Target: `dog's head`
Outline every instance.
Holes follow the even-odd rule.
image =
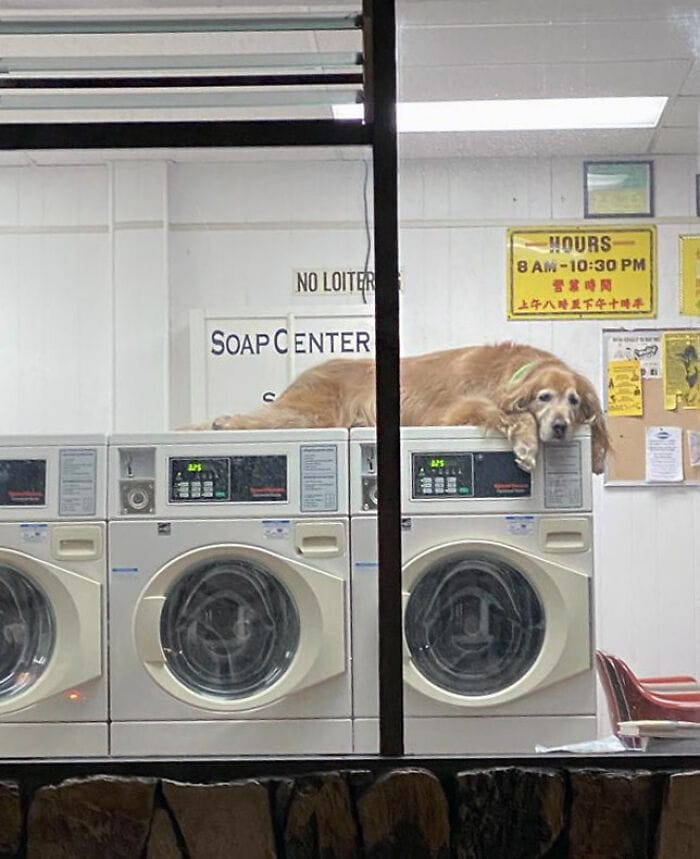
[[[537,421],[540,440],[544,442],[562,442],[570,440],[577,425],[591,424],[593,455],[593,472],[600,473],[604,470],[605,457],[610,449],[610,441],[600,403],[594,388],[586,378],[564,367],[545,364],[532,368],[523,379],[511,388],[507,410],[512,411],[530,411]]]

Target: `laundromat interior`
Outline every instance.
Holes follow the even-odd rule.
[[[31,448],[103,446],[95,488],[104,544],[102,669],[127,672],[107,679],[113,700],[128,700],[116,721],[134,723],[117,749],[109,708],[95,759],[325,757],[380,754],[378,711],[364,728],[354,695],[371,674],[376,686],[376,517],[361,548],[351,550],[353,523],[368,518],[353,514],[353,495],[375,471],[372,429],[280,429],[182,430],[271,404],[300,373],[328,359],[374,358],[376,177],[371,144],[306,144],[231,146],[121,146],[118,129],[136,123],[328,120],[360,122],[367,55],[361,4],[174,0],[145,4],[6,0],[0,11],[0,387],[0,474],[16,479],[8,461],[34,459]],[[549,488],[562,457],[542,442],[533,478],[509,460],[502,481],[527,479],[526,497],[489,495],[448,502],[422,496],[413,468],[430,467],[439,479],[511,450],[505,435],[454,426],[405,430],[400,479],[405,565],[419,554],[472,541],[479,560],[507,542],[502,560],[528,571],[543,559],[553,591],[539,600],[539,647],[556,651],[539,681],[514,698],[502,697],[492,677],[482,693],[448,683],[435,699],[407,684],[405,753],[420,757],[526,756],[545,767],[554,747],[594,756],[625,747],[616,721],[684,723],[680,736],[667,727],[642,738],[669,755],[699,751],[692,723],[700,723],[700,494],[700,286],[700,12],[695,2],[537,0],[396,0],[400,356],[512,341],[549,352],[593,384],[613,442],[603,474],[590,473],[590,421],[577,432],[578,489]],[[342,582],[343,604],[332,621],[343,628],[340,663],[272,703],[232,704],[219,686],[202,708],[165,684],[158,703],[146,688],[161,668],[135,674],[111,635],[140,638],[131,602],[154,597],[139,577],[148,565],[170,564],[166,541],[213,564],[206,543],[243,545],[250,538],[263,559],[286,552],[313,593],[312,567]],[[27,519],[7,493],[0,520],[8,535],[1,563],[51,541],[53,492],[64,490],[55,458],[46,470],[50,483]],[[202,468],[233,468],[249,457],[241,503],[177,502],[176,487]],[[595,651],[623,659],[649,708],[620,715]],[[488,649],[500,629],[478,584],[464,588],[465,634]],[[333,499],[299,504],[297,483],[331,466],[307,453],[314,444],[334,451]],[[284,460],[285,493],[261,502],[256,460],[267,452]],[[98,128],[111,125],[98,146],[50,144],[52,124]],[[125,513],[125,481],[140,479],[158,496],[138,524]],[[230,597],[238,619],[201,621],[247,637],[246,597]],[[32,759],[1,740],[5,724],[32,722],[8,706],[0,712],[0,746],[4,760]],[[42,759],[80,760],[78,752],[39,739]],[[629,402],[614,401],[627,372],[638,375]],[[16,622],[14,597],[4,596],[7,623]],[[216,740],[204,737],[204,723],[221,721]],[[545,502],[570,491],[579,498],[569,505]],[[644,756],[637,737],[620,754]],[[405,638],[400,646],[405,665],[414,661]],[[540,670],[535,653],[520,674]],[[303,622],[289,634],[307,643]],[[269,26],[295,17],[305,26]],[[515,620],[508,635],[528,637]],[[554,549],[543,550],[551,521]],[[53,721],[46,701],[38,722]],[[229,742],[239,724],[251,733]],[[157,75],[154,86],[132,82]]]

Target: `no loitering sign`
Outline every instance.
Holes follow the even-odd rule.
[[[347,268],[349,269],[314,269],[294,270],[293,275],[293,294],[298,295],[347,296],[357,294],[373,295],[375,291],[374,271],[370,270]]]
[[[612,226],[605,229],[592,229],[574,226],[508,229],[508,319],[561,318],[565,319],[639,317],[656,316],[656,227],[633,228]]]

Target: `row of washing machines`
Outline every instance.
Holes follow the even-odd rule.
[[[92,437],[0,438],[0,757],[145,757],[373,754],[378,753],[377,480],[375,431],[333,429]],[[533,476],[519,470],[504,438],[472,428],[406,428],[402,431],[403,641],[406,753],[429,755],[531,753],[537,744],[556,745],[595,737],[595,684],[592,666],[592,539],[590,435],[583,429],[571,443],[546,446]]]

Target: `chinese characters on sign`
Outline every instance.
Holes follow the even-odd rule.
[[[530,229],[512,229],[508,231],[508,319],[558,318],[565,319],[638,317],[653,317],[656,313],[656,229],[652,226],[636,229],[609,227],[603,231],[574,226]]]

